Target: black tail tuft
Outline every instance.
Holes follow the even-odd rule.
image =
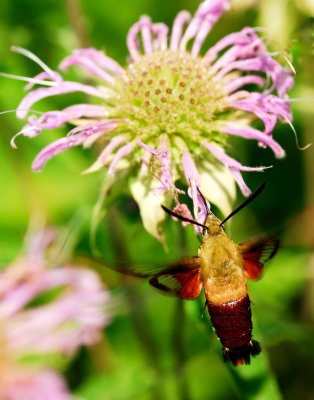
[[[258,342],[254,340],[251,340],[248,344],[240,347],[234,348],[228,348],[224,347],[223,350],[223,356],[224,362],[226,362],[230,361],[236,366],[247,364],[250,364],[250,358],[251,354],[253,356],[257,355],[261,352],[261,348]]]

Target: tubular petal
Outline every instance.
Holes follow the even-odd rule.
[[[79,104],[72,106],[68,107],[61,111],[52,111],[45,113],[39,117],[35,117],[33,116],[29,118],[29,126],[39,129],[54,129],[63,125],[68,122],[72,120],[77,119],[84,117],[91,118],[102,118],[106,117],[108,112],[105,107],[101,106],[94,105],[88,104]]]
[[[165,24],[161,23],[158,23],[153,25],[152,29],[155,36],[156,36],[154,41],[153,44],[153,48],[156,52],[156,50],[166,51],[168,46],[168,33],[169,29]]]
[[[153,49],[152,38],[152,31],[153,25],[150,18],[148,16],[144,16],[140,19],[141,29],[142,39],[144,51],[145,54],[149,54],[152,53]]]
[[[153,29],[153,25],[150,18],[147,16],[142,16],[140,21],[134,24],[130,29],[127,36],[127,46],[132,59],[137,60],[139,57],[141,52],[140,49],[139,41],[138,37],[138,33],[141,32],[142,36],[142,42],[144,49],[144,53],[148,54],[152,52],[152,42],[151,33]]]
[[[34,90],[25,96],[18,107],[17,112],[17,117],[21,119],[25,118],[29,110],[33,104],[42,99],[52,96],[75,92],[81,92],[104,99],[108,98],[108,95],[93,87],[88,85],[81,84],[76,82],[63,82],[57,86],[48,88],[39,88]]]
[[[213,154],[215,158],[229,169],[237,183],[242,193],[247,197],[251,192],[245,183],[242,176],[240,171],[253,171],[262,172],[266,168],[270,167],[250,167],[244,166],[229,156],[222,150],[217,146],[206,142],[202,144]]]
[[[115,83],[115,78],[111,75],[98,66],[96,65],[94,61],[84,56],[83,56],[75,54],[64,59],[60,65],[60,69],[64,71],[65,71],[71,66],[75,65],[80,66],[82,67],[92,75],[99,77],[101,79],[107,83],[111,84],[111,85]]]
[[[258,85],[256,86],[263,87],[265,84],[265,79],[259,76],[255,75],[247,75],[242,77],[242,76],[235,79],[231,81],[223,89],[224,93],[229,94],[237,90],[243,86],[251,84]]]
[[[186,181],[189,187],[188,192],[189,196],[191,197],[193,201],[194,215],[197,221],[203,223],[205,218],[206,218],[207,210],[203,200],[200,195],[198,189],[200,186],[200,182],[199,173],[193,160],[191,156],[187,150],[183,150],[182,154],[182,162]],[[197,230],[199,233],[199,226],[194,228],[198,228]]]
[[[190,21],[191,17],[190,13],[186,11],[181,11],[176,17],[173,24],[171,36],[170,47],[172,51],[178,51],[180,41],[181,41],[183,29],[184,25],[188,23]]]
[[[108,175],[110,176],[114,175],[115,170],[120,160],[128,155],[133,151],[135,144],[131,142],[123,146],[118,150],[114,156],[112,161],[110,165],[109,164]]]
[[[267,147],[271,148],[277,158],[282,158],[285,156],[285,152],[281,146],[274,140],[268,135],[260,131],[249,126],[236,126],[236,124],[231,125],[227,125],[221,128],[221,132],[232,135],[234,135],[248,139],[252,139],[256,140],[263,145],[267,146]]]
[[[220,52],[230,46],[245,47],[253,43],[258,37],[253,29],[249,27],[244,27],[241,31],[229,34],[224,37],[208,50],[204,57],[206,59],[210,62],[213,62],[217,57]]]
[[[52,76],[48,75],[45,71],[38,74],[33,78],[33,82],[28,83],[25,87],[26,90],[31,90],[35,84],[39,83],[38,82],[36,83],[37,80],[45,80],[49,78],[51,79],[51,77]],[[63,80],[62,76],[58,73],[54,71],[53,70],[54,74],[52,81],[52,82],[59,83],[63,82]]]
[[[230,4],[230,0],[206,0],[201,3],[199,7],[187,28],[181,40],[180,45],[180,50],[186,50],[186,46],[189,40],[196,37],[195,41],[192,48],[192,55],[197,56],[205,38],[212,27],[220,17],[228,8]]]
[[[251,190],[249,188],[246,184],[239,169],[234,168],[230,168],[230,170],[241,191],[243,195],[247,197],[248,196],[251,194]]]
[[[257,167],[248,167],[241,164],[237,161],[228,155],[216,145],[206,142],[202,144],[213,154],[216,159],[226,166],[230,168],[232,168],[244,171],[254,171],[261,172],[266,168],[270,168],[265,166]]]
[[[32,165],[33,170],[37,172],[41,170],[50,158],[64,151],[77,146],[84,143],[88,137],[96,135],[100,132],[105,132],[114,128],[116,124],[109,121],[106,123],[101,123],[97,126],[93,125],[93,126],[80,127],[82,131],[74,135],[71,135],[57,140],[52,143],[44,148],[37,156],[34,161]]]
[[[2,385],[0,389],[2,399],[11,399],[13,400],[24,399],[33,400],[31,399],[60,400],[74,400],[68,389],[62,375],[47,369],[35,369],[30,371],[22,368],[16,368],[12,371],[10,371],[10,377]]]
[[[107,56],[101,51],[99,51],[94,48],[85,48],[81,49],[77,49],[73,51],[72,56],[75,57],[75,56],[88,59],[92,61],[97,65],[105,70],[109,71],[117,75],[120,75],[124,73],[124,70],[118,62]]]
[[[84,171],[84,173],[89,173],[97,171],[103,167],[107,162],[109,157],[112,153],[120,144],[124,143],[126,139],[124,136],[120,135],[119,136],[115,136],[103,150],[97,159],[89,168]]]

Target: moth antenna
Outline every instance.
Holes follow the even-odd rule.
[[[233,216],[255,199],[264,189],[266,185],[266,184],[264,181],[247,199],[234,210],[220,223],[220,227],[221,226]]]
[[[192,224],[202,227],[204,230],[208,231],[208,227],[207,226],[196,221],[182,216],[181,215],[174,212],[166,207],[162,205],[161,204],[162,209],[167,213],[172,216],[182,221],[191,223]]]

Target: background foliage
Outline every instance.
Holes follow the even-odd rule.
[[[74,394],[87,400],[150,399],[277,399],[313,398],[314,345],[313,340],[314,305],[313,207],[314,149],[299,151],[290,127],[278,127],[274,134],[287,153],[286,160],[274,160],[269,150],[262,151],[253,143],[234,140],[234,154],[248,165],[274,165],[264,173],[247,176],[248,183],[253,189],[263,180],[267,181],[267,189],[252,205],[235,217],[228,227],[235,241],[239,242],[258,233],[280,227],[283,242],[279,255],[267,266],[263,280],[249,285],[254,315],[254,336],[263,343],[263,355],[253,360],[252,365],[236,369],[222,363],[219,345],[211,330],[207,315],[202,317],[204,300],[185,302],[162,296],[142,281],[124,277],[98,265],[94,265],[110,288],[118,303],[113,323],[104,333],[102,342],[93,348],[82,350],[64,372]],[[127,51],[124,39],[129,28],[142,14],[149,14],[154,21],[162,21],[170,25],[177,12],[182,9],[195,10],[199,2],[184,0],[161,2],[154,0],[113,1],[88,0],[74,1],[2,0],[0,11],[0,71],[32,77],[39,70],[32,62],[10,51],[10,46],[17,45],[30,49],[53,68],[74,48],[91,45],[103,50],[122,64],[126,63]],[[9,146],[10,139],[22,126],[13,113],[1,115],[0,178],[2,191],[0,213],[0,261],[3,266],[19,252],[30,219],[42,217],[50,224],[66,226],[73,217],[84,220],[77,241],[76,257],[89,256],[89,223],[101,180],[101,174],[79,176],[91,162],[94,152],[74,149],[53,159],[40,174],[34,174],[30,167],[35,154],[52,139],[63,135],[62,131],[44,134],[35,140],[18,139],[18,149],[14,151]],[[208,44],[213,43],[224,34],[240,29],[245,25],[264,26],[274,32],[267,35],[272,51],[283,52],[282,61],[291,56],[296,70],[296,83],[292,98],[313,98],[313,9],[307,1],[279,0],[244,1],[236,0],[232,11],[215,26]],[[199,243],[190,227],[183,238],[180,225],[169,220],[166,228],[170,252],[166,254],[158,243],[143,231],[136,206],[126,196],[115,201],[98,234],[97,241],[104,261],[113,264],[121,262],[160,264],[184,255],[196,254]],[[294,119],[300,145],[313,141],[313,101],[293,102]],[[21,82],[0,78],[0,110],[14,110],[23,94]],[[38,110],[55,109],[66,106],[71,95],[45,100]]]

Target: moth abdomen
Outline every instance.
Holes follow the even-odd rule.
[[[250,356],[259,354],[261,350],[258,342],[252,340],[252,322],[250,302],[248,295],[247,295],[235,300],[219,304],[215,304],[207,301],[207,305],[211,320],[216,333],[223,347],[223,356],[225,362],[230,361],[235,365],[248,364],[250,363]]]

